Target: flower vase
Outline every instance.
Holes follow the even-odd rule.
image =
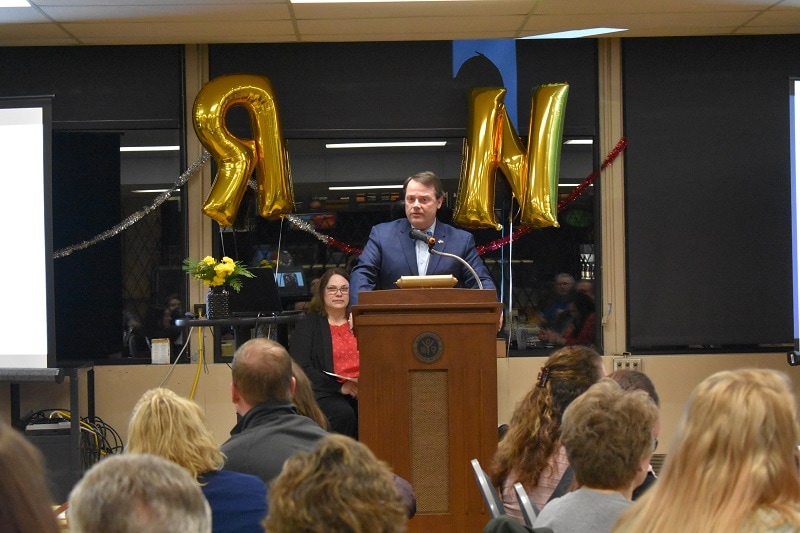
[[[231,316],[230,307],[230,292],[226,286],[217,286],[210,288],[206,296],[206,308],[207,318],[211,319],[222,318],[227,318]]]

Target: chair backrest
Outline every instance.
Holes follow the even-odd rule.
[[[521,482],[516,482],[513,486],[517,496],[523,518],[527,526],[532,528],[539,511],[537,507],[530,499]]]
[[[477,484],[483,498],[485,504],[490,513],[492,518],[495,518],[506,514],[502,502],[496,489],[492,484],[490,479],[479,463],[478,459],[472,459],[471,462]]]

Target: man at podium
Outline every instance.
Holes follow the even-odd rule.
[[[441,181],[433,172],[424,171],[407,178],[404,184],[405,212],[407,218],[375,225],[371,230],[368,241],[351,273],[350,286],[350,304],[358,304],[358,293],[366,291],[397,288],[395,282],[402,276],[433,275],[453,275],[458,281],[458,287],[478,288],[478,282],[468,268],[455,259],[430,253],[428,243],[410,236],[409,231],[413,228],[429,235],[435,240],[433,248],[463,258],[475,271],[485,289],[495,289],[494,282],[476,250],[473,235],[437,220],[436,215],[443,202],[444,192]]]

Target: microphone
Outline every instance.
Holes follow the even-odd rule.
[[[424,242],[430,246],[436,245],[436,241],[434,237],[428,235],[424,232],[418,229],[412,227],[412,228],[409,232],[409,237],[415,240],[418,240]]]

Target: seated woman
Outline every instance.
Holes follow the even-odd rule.
[[[640,484],[646,475],[655,444],[654,429],[658,419],[658,409],[644,391],[625,391],[613,380],[605,379],[594,385],[572,402],[563,414],[561,440],[566,450],[570,465],[574,472],[577,489],[551,501],[541,510],[535,522],[535,527],[551,527],[554,532],[587,533],[608,533],[624,510],[632,504],[633,489]]]
[[[781,372],[765,369],[742,369],[716,373],[702,381],[692,392],[657,482],[621,516],[613,532],[675,532],[679,531],[716,532],[800,532],[800,477],[798,473],[797,450],[800,434],[798,427],[796,402],[789,379]]]
[[[263,523],[266,533],[318,532],[323,533],[348,533],[355,532],[398,533],[406,531],[406,509],[394,486],[391,470],[364,445],[346,436],[331,434],[321,439],[316,449],[310,452],[301,452],[287,459],[281,473],[272,483],[270,493],[270,513]]]
[[[549,329],[542,330],[540,334],[540,339],[560,346],[583,345],[595,345],[596,323],[595,304],[593,299],[585,294],[581,293],[575,293],[568,305],[569,313],[572,319],[571,325],[562,333]]]
[[[223,470],[224,457],[207,425],[203,412],[195,402],[177,395],[169,389],[157,388],[145,392],[134,408],[128,431],[128,443],[125,453],[144,453],[158,455],[170,460],[188,470],[197,480],[212,510],[213,533],[239,532],[262,533],[260,522],[267,513],[265,484],[260,478],[250,475]]]
[[[517,482],[521,482],[532,500],[540,510],[554,494],[569,466],[566,453],[560,441],[562,415],[569,404],[605,375],[600,355],[591,348],[583,346],[571,346],[560,349],[552,354],[545,363],[532,389],[516,407],[506,434],[499,444],[491,469],[492,482],[502,488],[502,498],[506,513],[522,519],[520,508],[513,486]]]
[[[330,431],[358,438],[358,381],[330,376],[327,372],[357,380],[359,373],[359,354],[355,338],[349,322],[349,276],[343,269],[335,268],[327,271],[322,275],[317,292],[313,295],[306,318],[297,324],[292,335],[290,350],[292,357],[302,368],[311,382],[316,400],[329,422]]]

